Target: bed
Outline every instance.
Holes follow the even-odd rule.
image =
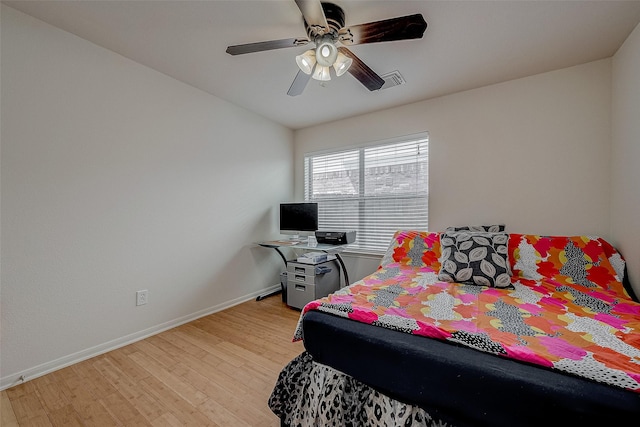
[[[502,228],[451,230],[440,233],[397,231],[376,272],[335,293],[304,306],[293,340],[304,340],[305,351],[284,367],[268,401],[283,426],[501,426],[634,425],[640,421],[640,306],[625,276],[625,261],[616,249],[603,239],[589,236],[543,236],[505,233]]]

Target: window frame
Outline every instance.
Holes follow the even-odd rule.
[[[413,200],[426,199],[426,217],[423,225],[417,224],[413,226],[401,227],[396,229],[419,229],[424,230],[428,229],[429,205],[429,161],[430,135],[428,131],[380,140],[304,153],[303,158],[303,198],[305,202],[316,202],[322,204],[323,199],[312,199],[313,189],[313,181],[312,158],[330,155],[337,155],[353,151],[358,151],[358,167],[359,179],[357,195],[338,197],[333,201],[351,199],[358,202],[359,206],[357,210],[360,224],[364,224],[363,218],[367,210],[362,206],[368,200],[381,200],[385,197],[389,199],[407,198]],[[396,193],[388,196],[365,196],[366,187],[365,176],[365,150],[405,143],[416,142],[426,139],[426,163],[425,190],[426,194],[422,195],[404,195]],[[373,247],[357,247],[351,246],[347,248],[347,252],[371,255],[384,255],[385,249]],[[356,235],[356,242],[359,236]]]

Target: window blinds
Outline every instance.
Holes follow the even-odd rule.
[[[384,144],[328,153],[305,155],[304,173],[305,177],[305,201],[317,202],[319,209],[319,230],[356,230],[356,242],[349,248],[369,252],[385,252],[394,232],[401,229],[414,229],[427,230],[428,222],[428,135],[426,133]]]

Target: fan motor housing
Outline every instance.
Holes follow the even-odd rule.
[[[321,3],[326,20],[329,27],[329,31],[328,35],[331,35],[335,40],[340,29],[344,28],[345,24],[345,15],[342,8],[332,3],[323,2]],[[319,36],[325,35],[315,27],[310,26],[303,18],[307,34],[312,40]]]

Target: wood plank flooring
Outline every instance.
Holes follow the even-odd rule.
[[[278,295],[259,301],[250,301],[161,333],[146,339],[24,383],[1,392],[1,423],[2,427],[25,426],[251,426],[279,426],[279,421],[267,406],[267,401],[279,373],[286,363],[303,351],[302,343],[291,340],[300,312],[287,307]]]

